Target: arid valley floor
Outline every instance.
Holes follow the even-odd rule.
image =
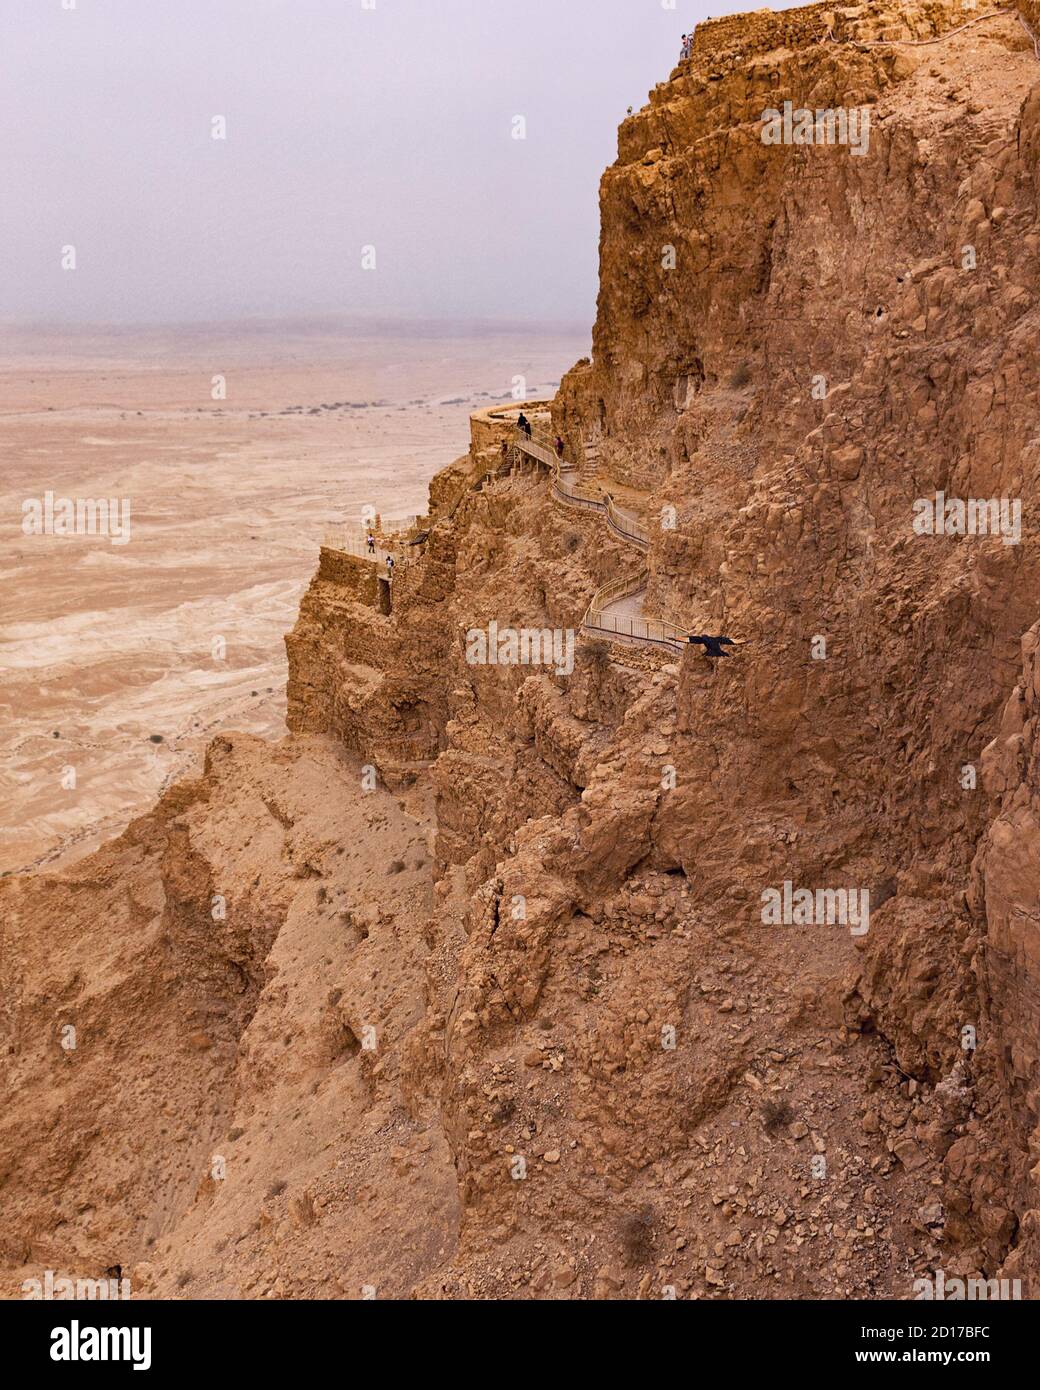
[[[285,732],[285,633],[291,629],[326,527],[373,504],[387,518],[422,512],[431,476],[454,457],[469,411],[511,392],[514,374],[525,376],[530,392],[549,391],[582,348],[581,336],[477,332],[433,336],[421,325],[383,333],[337,325],[290,324],[181,330],[6,332],[0,362],[0,424],[4,461],[0,498],[0,872],[68,861],[119,830],[175,777],[189,771],[213,730],[231,727],[271,738]],[[103,537],[24,536],[21,503],[49,491],[60,497],[130,497],[131,541],[123,546]],[[76,788],[62,787],[63,769],[75,769]],[[225,399],[213,399],[216,376],[224,377]]]

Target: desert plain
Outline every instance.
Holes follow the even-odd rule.
[[[0,579],[0,873],[69,863],[121,829],[175,778],[192,770],[212,733],[229,728],[275,738],[284,732],[286,670],[283,639],[315,567],[321,535],[336,522],[356,521],[367,504],[389,519],[421,513],[430,477],[466,447],[468,412],[513,394],[548,394],[585,345],[579,331],[538,332],[405,324],[379,329],[335,322],[141,329],[5,329],[0,348]],[[27,502],[54,497],[129,499],[131,536],[125,545],[102,535],[26,535],[22,525]]]

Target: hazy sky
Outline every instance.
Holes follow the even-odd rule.
[[[345,314],[377,317],[523,319],[587,325],[595,314],[599,176],[616,155],[616,128],[629,103],[638,108],[677,62],[681,34],[711,11],[703,0],[577,0],[0,0],[0,320],[147,322]],[[76,270],[62,270],[62,249],[75,246]],[[212,139],[213,117],[225,117],[227,140]],[[375,246],[376,270],[361,269],[365,245]],[[512,138],[517,115],[526,120],[526,140]]]

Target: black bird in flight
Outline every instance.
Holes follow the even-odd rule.
[[[690,635],[687,641],[691,644],[702,644],[706,655],[712,657],[725,657],[731,655],[722,648],[727,645],[736,645],[734,639],[723,635],[718,636],[702,635]]]

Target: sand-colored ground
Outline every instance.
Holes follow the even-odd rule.
[[[325,527],[372,504],[388,517],[423,511],[429,477],[465,449],[468,411],[510,392],[515,376],[523,376],[528,395],[547,392],[585,347],[578,335],[359,333],[340,327],[291,325],[231,330],[5,335],[0,364],[0,428],[5,459],[0,494],[0,871],[71,860],[147,806],[165,783],[189,769],[215,729],[234,728],[272,737],[284,732],[284,633],[291,627]],[[101,536],[25,536],[22,504],[49,491],[59,498],[130,498],[130,541],[123,546]],[[213,399],[213,377],[226,378],[226,399]]]

